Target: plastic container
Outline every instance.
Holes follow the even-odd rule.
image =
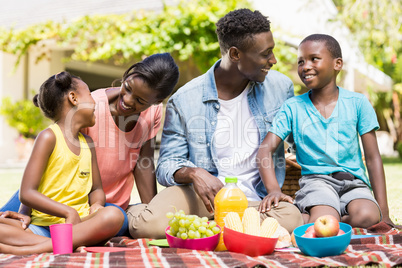
[[[194,250],[198,250],[213,251],[216,247],[219,241],[220,233],[218,233],[212,236],[204,238],[192,239],[182,239],[168,234],[167,232],[170,228],[170,226],[168,226],[165,230],[166,238],[170,248],[181,248]]]
[[[224,219],[228,212],[235,212],[239,213],[240,218],[242,218],[244,211],[248,206],[248,202],[246,196],[236,184],[237,182],[237,177],[226,177],[225,180],[226,185],[218,192],[214,199],[214,203],[215,213],[214,218],[217,223],[221,229],[221,234],[219,242],[215,250],[218,251],[222,251],[227,250],[223,240],[224,224],[225,226]]]
[[[350,225],[340,222],[340,229],[344,231],[345,233],[339,236],[311,238],[303,237],[302,236],[309,227],[315,224],[313,223],[303,225],[298,227],[293,231],[297,245],[303,254],[315,257],[323,257],[339,255],[343,253],[349,244],[351,240],[352,232],[352,228]]]
[[[278,238],[269,238],[251,235],[245,234],[225,227],[223,236],[225,244],[228,250],[232,252],[241,253],[253,257],[272,254],[274,251]]]

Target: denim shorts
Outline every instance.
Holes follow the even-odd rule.
[[[50,238],[51,237],[50,232],[49,226],[40,226],[31,224],[28,226],[28,230],[29,229],[35,234]]]
[[[352,180],[342,180],[336,179],[328,175],[315,174],[303,176],[299,181],[300,190],[295,193],[295,204],[299,209],[303,213],[309,214],[309,209],[314,206],[322,205],[329,206],[337,210],[340,216],[348,215],[347,206],[351,201],[358,199],[366,199],[375,203],[381,212],[380,208],[377,202],[374,198],[370,189],[362,180],[355,178]]]

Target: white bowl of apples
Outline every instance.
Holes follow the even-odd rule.
[[[326,215],[320,217],[313,223],[303,225],[296,228],[293,232],[295,239],[295,241],[301,252],[307,255],[315,257],[322,257],[340,255],[346,249],[350,242],[352,234],[352,228],[350,225],[340,222],[334,217],[330,215]]]

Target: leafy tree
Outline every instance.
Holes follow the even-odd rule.
[[[246,0],[228,0],[224,1],[204,0],[193,0],[185,1],[181,0],[178,5],[170,6],[165,6],[161,12],[146,11],[142,10],[120,15],[96,15],[86,16],[70,23],[58,23],[50,21],[44,23],[36,24],[21,30],[8,29],[0,28],[0,46],[3,51],[14,54],[18,56],[17,65],[22,56],[26,54],[31,46],[43,46],[47,43],[54,42],[59,46],[73,49],[72,54],[68,56],[67,60],[87,61],[102,61],[119,65],[123,65],[145,56],[160,52],[169,52],[180,60],[193,65],[200,72],[205,72],[220,56],[219,46],[215,32],[215,23],[228,12],[235,9],[246,7],[251,8],[251,4]],[[290,53],[288,48],[283,45],[282,47],[277,46],[276,53],[278,60],[277,68],[285,72],[290,69],[289,57],[294,62],[296,57],[295,53]],[[44,50],[37,60],[49,57],[48,51]]]
[[[392,92],[377,92],[370,90],[370,97],[373,102],[380,121],[387,122],[382,125],[386,125],[396,141],[402,139],[401,103],[402,99],[402,4],[400,0],[333,0],[339,11],[339,19],[345,23],[355,37],[363,54],[367,62],[374,65],[392,78],[395,84]]]

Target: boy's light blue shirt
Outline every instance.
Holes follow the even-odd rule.
[[[339,90],[339,97],[335,108],[330,117],[325,119],[316,108],[311,101],[309,92],[286,101],[277,114],[274,120],[272,128],[269,131],[284,139],[292,132],[296,148],[296,154],[297,160],[302,168],[302,175],[317,174],[329,174],[341,171],[350,173],[362,180],[369,186],[371,186],[366,174],[365,166],[362,159],[362,155],[359,143],[359,136],[379,128],[379,126],[375,112],[373,108],[366,97],[362,94],[348,91],[338,86]]]
[[[217,158],[213,143],[213,135],[216,129],[217,115],[220,108],[215,80],[214,71],[219,64],[219,60],[204,74],[192,80],[177,91],[169,100],[167,104],[166,113],[156,174],[158,181],[161,185],[168,186],[177,185],[173,176],[176,171],[184,167],[199,167],[204,169],[214,176],[219,175],[215,162]],[[270,70],[263,83],[257,83],[251,82],[251,89],[247,96],[250,110],[258,127],[260,143],[264,139],[270,127],[274,117],[286,99],[294,96],[293,84],[289,78],[278,72]],[[284,183],[285,172],[284,147],[282,143],[274,156],[276,176],[280,185]],[[260,179],[255,187],[257,193],[262,199],[268,193]]]

